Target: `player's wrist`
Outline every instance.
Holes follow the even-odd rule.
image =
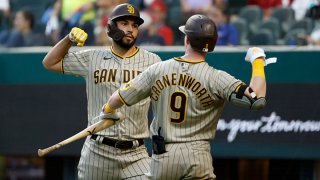
[[[252,77],[259,76],[265,78],[264,65],[264,59],[265,58],[261,57],[259,58],[258,58],[254,60],[253,59],[252,66]]]
[[[115,109],[111,108],[109,104],[107,102],[103,107],[103,112],[108,113],[114,113],[115,111]]]

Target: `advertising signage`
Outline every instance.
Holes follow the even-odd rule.
[[[303,158],[316,158],[320,159],[320,97],[319,93],[320,89],[320,85],[314,84],[295,85],[289,84],[277,85],[273,84],[268,86],[268,90],[267,94],[268,100],[268,104],[266,108],[260,111],[255,112],[228,105],[227,105],[223,114],[218,124],[216,136],[212,144],[212,151],[215,156],[235,156],[258,157],[274,157]]]

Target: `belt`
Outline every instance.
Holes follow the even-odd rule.
[[[96,134],[92,134],[94,135],[91,135],[91,139],[98,141],[99,141],[103,144],[117,148],[123,150],[125,150],[133,148],[140,146],[144,144],[144,140],[143,139],[139,139],[132,141],[122,141],[110,139]]]

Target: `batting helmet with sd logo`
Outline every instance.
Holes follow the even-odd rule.
[[[216,26],[214,22],[206,16],[204,15],[196,14],[198,15],[194,15],[189,18],[184,26],[180,26],[179,29],[182,32],[187,36],[190,42],[191,46],[195,51],[202,52],[209,52],[213,51],[214,47],[215,47],[218,36]]]
[[[134,6],[128,3],[124,3],[124,4],[117,5],[109,15],[107,31],[108,36],[112,38],[113,40],[118,41],[123,38],[124,34],[124,32],[117,27],[116,22],[119,18],[123,18],[128,17],[133,18],[137,23],[140,26],[144,21],[140,16],[140,14],[137,8]]]

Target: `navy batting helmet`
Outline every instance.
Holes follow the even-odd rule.
[[[107,30],[108,36],[117,41],[121,39],[124,35],[124,32],[117,27],[115,23],[117,20],[117,19],[121,18],[130,17],[134,19],[137,23],[140,26],[144,21],[140,16],[140,14],[138,10],[135,6],[132,5],[127,3],[122,3],[124,4],[117,5],[110,14],[109,16],[108,25],[108,32]]]
[[[188,37],[192,48],[196,51],[201,52],[212,52],[216,44],[217,38],[218,36],[216,26],[215,24],[211,19],[204,15],[196,14],[198,15],[194,15],[189,18],[184,26],[180,26],[179,29],[181,31]]]

